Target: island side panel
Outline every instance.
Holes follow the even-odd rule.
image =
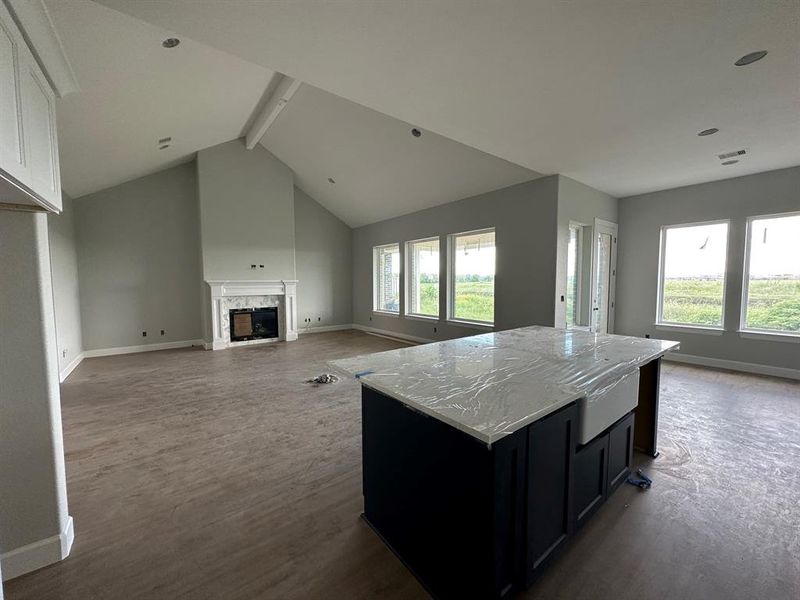
[[[658,358],[640,367],[638,404],[635,410],[634,446],[636,450],[643,452],[652,457],[656,457],[658,453],[657,446],[657,439],[659,404],[660,372],[661,358]]]
[[[432,417],[423,414],[379,392],[362,387],[362,406],[364,518],[435,598],[500,598],[510,593],[519,562],[517,546],[523,542],[520,514],[523,509],[523,483],[515,479],[524,476],[524,432],[505,437],[492,447]]]

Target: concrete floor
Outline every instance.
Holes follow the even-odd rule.
[[[303,381],[325,370],[325,360],[400,346],[396,342],[350,331],[302,336],[298,342],[222,351],[176,350],[85,360],[62,386],[69,501],[77,533],[71,557],[60,563],[6,583],[6,600],[333,598],[426,598],[423,589],[361,520],[359,389],[353,381],[315,387]],[[642,461],[655,486],[646,492],[624,485],[582,530],[539,582],[519,598],[654,599],[800,599],[800,383],[669,364],[662,371],[660,458]]]

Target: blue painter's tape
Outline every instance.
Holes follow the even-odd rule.
[[[358,379],[366,375],[373,373],[373,369],[370,369],[366,370],[355,373],[355,378]]]

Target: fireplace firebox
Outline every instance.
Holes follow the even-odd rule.
[[[278,322],[278,307],[263,307],[259,308],[231,309],[229,312],[230,320],[230,338],[232,342],[279,337]]]

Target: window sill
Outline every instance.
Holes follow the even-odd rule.
[[[373,310],[372,313],[374,315],[386,316],[395,317],[399,317],[399,312],[394,312],[377,310]]]
[[[655,323],[656,329],[679,332],[688,333],[710,335],[720,336],[724,333],[724,329],[720,328],[692,325],[661,323]]]
[[[800,343],[800,334],[784,332],[777,332],[742,329],[738,331],[739,335],[743,338],[764,340],[780,342],[789,342]]]
[[[405,314],[404,318],[413,320],[417,320],[427,322],[432,322],[436,323],[440,320],[438,316],[429,315],[409,314]]]
[[[450,318],[452,319],[447,319],[447,323],[460,326],[464,326],[469,327],[491,331],[494,329],[494,323],[481,322],[465,320]]]

